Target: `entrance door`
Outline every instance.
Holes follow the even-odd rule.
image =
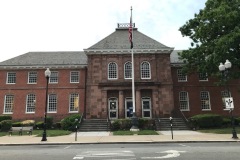
[[[118,107],[117,98],[110,98],[109,101],[108,105],[109,109],[109,118],[112,119],[117,119],[118,117]]]
[[[133,105],[132,98],[126,98],[125,101],[125,117],[128,118],[132,117],[133,115]]]
[[[142,98],[142,117],[145,118],[151,118],[151,99],[149,98]]]

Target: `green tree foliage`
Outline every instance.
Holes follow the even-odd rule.
[[[200,10],[198,14],[195,14],[194,18],[189,20],[179,29],[184,37],[186,36],[192,39],[191,47],[189,50],[183,51],[180,55],[185,63],[183,69],[189,73],[193,71],[204,72],[209,74],[207,75],[212,75],[219,72],[218,67],[220,62],[224,63],[226,59],[232,62],[232,67],[235,68],[231,74],[236,78],[240,77],[240,73],[238,70],[240,66],[240,0],[208,0],[205,4],[205,9]]]

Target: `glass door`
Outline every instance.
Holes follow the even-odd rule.
[[[125,117],[127,118],[131,118],[133,115],[133,105],[132,98],[126,98],[125,101]]]
[[[117,98],[110,98],[109,101],[109,106],[108,104],[109,108],[109,118],[112,119],[117,119],[118,117],[118,107]]]
[[[151,118],[151,99],[149,98],[142,98],[142,117],[145,118]]]

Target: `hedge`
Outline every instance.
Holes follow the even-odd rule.
[[[114,130],[130,130],[130,129],[132,126],[131,119],[118,119],[111,122],[111,129]],[[139,129],[154,129],[155,125],[155,123],[153,119],[147,119],[141,118],[139,119],[138,120],[138,125]]]
[[[12,125],[12,120],[4,120],[0,122],[1,131],[9,131],[11,129]]]
[[[80,114],[74,114],[72,115],[71,115],[67,117],[65,117],[65,118],[61,120],[61,126],[63,130],[69,130],[73,131],[76,129],[76,125],[77,121],[76,123],[75,119],[78,119],[78,123],[80,119],[81,118]]]
[[[0,122],[4,120],[12,120],[12,117],[7,115],[0,115]]]
[[[223,123],[223,117],[219,115],[215,114],[199,114],[201,115],[196,115],[190,118],[189,120],[192,127],[193,128],[208,128],[217,127],[221,127]]]

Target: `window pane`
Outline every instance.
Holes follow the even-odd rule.
[[[58,72],[52,71],[50,76],[49,83],[58,83]]]
[[[13,113],[14,98],[14,96],[12,95],[6,95],[5,98],[4,113]]]
[[[70,78],[71,78],[70,82],[73,83],[79,83],[79,72],[77,71],[72,71],[71,74]]]
[[[70,112],[78,111],[79,109],[79,94],[73,93],[75,94],[70,94]]]
[[[35,105],[36,100],[36,96],[34,94],[31,94],[27,95],[27,104],[26,102],[27,106],[26,112],[29,113],[34,113],[35,111],[35,107],[36,103]]]
[[[57,98],[56,94],[51,94],[47,97],[49,97],[48,102],[48,112],[56,112],[57,110]]]
[[[111,62],[110,64],[109,62],[108,69],[108,79],[117,79],[117,64],[113,62]]]
[[[209,92],[205,91],[202,91],[200,94],[201,102],[201,106],[202,110],[210,110],[211,108],[210,107],[210,103]]]
[[[225,108],[226,110],[225,98],[231,97],[231,92],[224,90],[226,91],[221,91],[222,101],[224,110]]]
[[[132,63],[131,62],[127,62],[127,64],[126,62],[124,68],[125,76],[124,74],[125,78],[126,79],[131,79],[132,77]]]
[[[29,72],[28,77],[28,83],[37,83],[37,72]]]
[[[189,105],[188,92],[183,91],[179,93],[179,100],[180,106],[180,110],[189,110]]]
[[[183,74],[181,69],[178,69],[177,72],[178,81],[187,81],[187,76],[184,74]]]
[[[16,82],[16,73],[12,72],[8,72],[10,73],[7,73],[7,83],[10,84],[15,84]]]
[[[147,79],[151,78],[150,71],[150,64],[147,62],[143,62],[141,65],[141,78],[143,79]]]
[[[199,81],[207,81],[208,79],[208,77],[206,73],[199,73]]]

